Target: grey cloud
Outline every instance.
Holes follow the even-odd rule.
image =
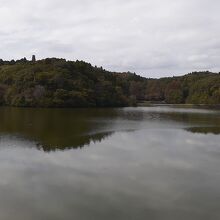
[[[220,15],[218,11],[220,7],[220,2],[216,0],[211,1],[205,0],[103,0],[46,0],[42,1],[26,0],[0,0],[0,38],[1,42],[0,49],[0,57],[6,59],[16,59],[25,56],[29,57],[34,53],[40,58],[53,56],[62,57],[68,59],[81,59],[106,68],[113,71],[133,71],[139,74],[149,77],[156,77],[188,73],[186,72],[204,69],[208,69],[212,71],[219,71],[220,67],[219,61],[220,55]]]

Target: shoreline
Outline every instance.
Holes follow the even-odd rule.
[[[141,103],[137,103],[137,107],[143,107],[158,106],[166,106],[181,107],[204,107],[211,108],[220,109],[220,104],[170,104],[163,102],[139,102]]]

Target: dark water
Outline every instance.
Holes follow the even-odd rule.
[[[121,220],[220,220],[220,111],[213,110],[165,107],[156,106],[152,107],[113,109],[32,109],[0,108],[0,220],[7,220],[64,220],[110,220],[114,219]]]

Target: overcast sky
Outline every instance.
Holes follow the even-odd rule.
[[[23,57],[30,58],[32,54],[36,54],[37,58],[54,57],[61,57],[70,60],[84,60],[113,71],[131,71],[149,77],[169,76],[184,74],[196,70],[205,70],[220,71],[220,0],[37,0],[0,0],[0,58],[7,59],[17,59]]]

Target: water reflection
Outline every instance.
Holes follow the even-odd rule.
[[[62,150],[83,148],[83,147],[88,146],[92,143],[96,143],[100,142],[114,133],[115,132],[106,132],[102,133],[98,133],[93,135],[88,135],[76,137],[71,141],[70,138],[68,142],[65,146],[63,142],[61,143],[56,142],[56,145],[52,145],[51,142],[47,144],[37,143],[37,148],[46,152],[48,152],[58,150]],[[71,137],[66,137],[69,138]],[[69,143],[71,144],[68,144]]]
[[[91,109],[78,109],[74,110],[66,109],[31,109],[9,108],[0,108],[0,133],[2,134],[11,135],[32,140],[37,142],[39,147],[47,151],[55,149],[78,148],[88,144],[92,141],[100,141],[104,138],[110,135],[112,131],[108,129],[106,131],[101,128],[108,128],[108,121],[112,118],[117,116],[115,110],[107,110],[107,111]]]
[[[220,161],[219,136],[215,135],[210,139],[210,135],[198,135],[179,129],[157,128],[159,129],[145,129],[132,132],[118,132],[98,143],[91,143],[90,147],[79,150],[58,151],[47,153],[37,150],[32,142],[7,138],[3,138],[0,142],[0,220],[7,220],[15,219],[19,220],[28,219],[36,220],[40,219],[45,220],[63,219],[68,220],[76,219],[85,220],[110,220],[114,219],[127,220],[143,220],[147,219],[160,220],[174,220],[178,219],[197,220],[215,220],[220,218],[220,213],[218,207],[220,202],[219,191],[220,178],[219,171]]]
[[[80,148],[93,142],[100,141],[118,131],[125,131],[145,129],[151,129],[160,127],[169,128],[187,128],[188,131],[195,132],[204,132],[202,133],[212,132],[216,134],[219,133],[220,121],[219,112],[210,110],[163,107],[134,108],[110,109],[33,109],[11,108],[0,108],[0,134],[10,135],[28,139],[37,142],[36,146],[40,149],[47,151],[59,149],[61,150],[75,148]]]
[[[220,219],[219,205],[220,201],[220,169],[220,135],[214,135],[208,132],[215,132],[220,127],[219,112],[210,110],[184,109],[179,109],[167,107],[149,107],[147,108],[104,109],[30,109],[0,108],[0,220],[6,220],[17,219],[48,220],[61,219],[70,220],[74,219],[87,220],[110,220],[114,219],[127,220],[175,220],[179,219],[196,220],[215,220]],[[86,145],[90,147],[79,148]]]
[[[194,133],[209,134],[213,134],[217,135],[220,134],[220,127],[190,127],[192,128],[187,128],[186,130],[191,132]]]

